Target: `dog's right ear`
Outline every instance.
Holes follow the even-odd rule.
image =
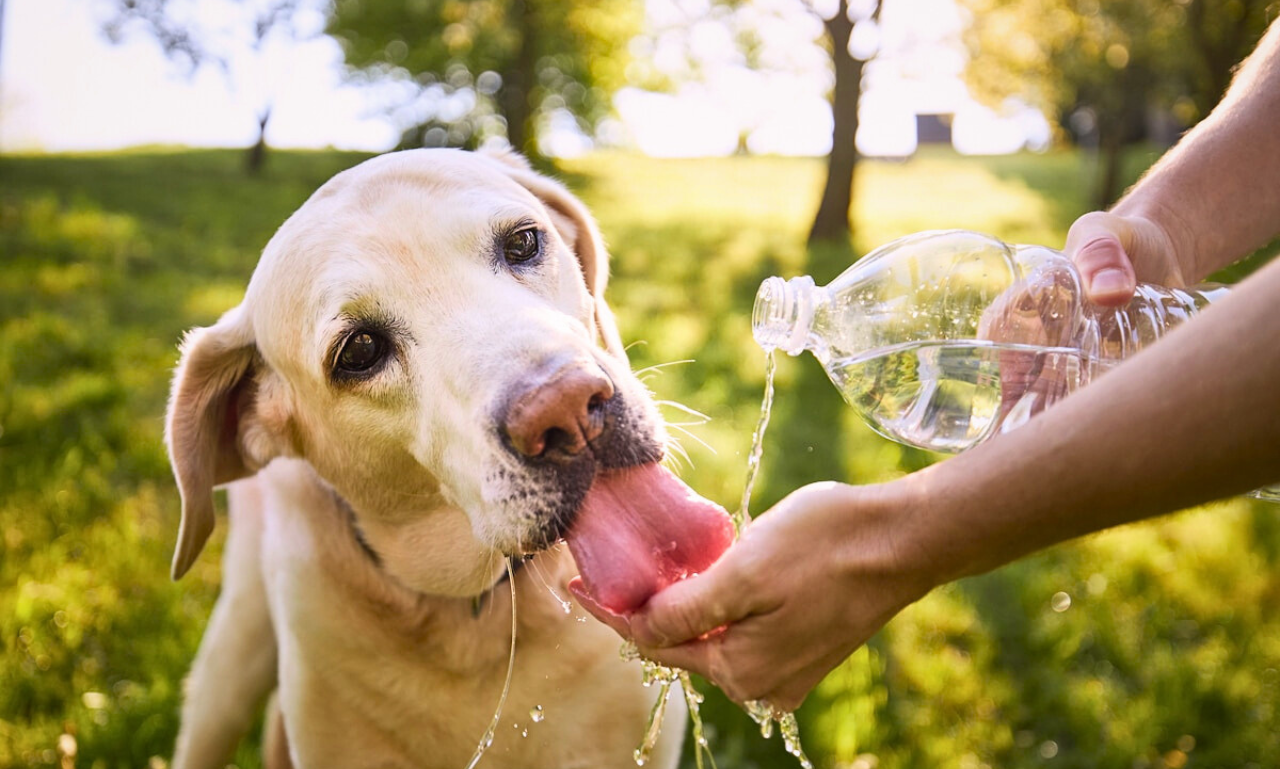
[[[166,442],[182,502],[182,515],[171,575],[176,580],[189,570],[215,526],[213,487],[250,475],[263,463],[247,459],[242,449],[242,425],[248,415],[256,410],[257,385],[254,372],[257,356],[251,325],[239,306],[225,314],[213,327],[193,329],[183,340],[181,361],[174,376],[166,422]]]

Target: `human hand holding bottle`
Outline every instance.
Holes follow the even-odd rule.
[[[1184,287],[1190,282],[1202,278],[1187,255],[1192,247],[1174,234],[1173,227],[1163,225],[1149,217],[1119,213],[1121,206],[1114,212],[1091,212],[1077,219],[1069,230],[1065,250],[1081,274],[1089,300],[1095,304],[1109,307],[1122,306],[1131,299],[1139,282],[1174,288]]]

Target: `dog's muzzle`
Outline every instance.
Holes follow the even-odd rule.
[[[665,454],[653,410],[644,408],[644,394],[628,394],[600,364],[586,358],[553,361],[510,385],[493,419],[498,439],[515,461],[500,474],[511,483],[511,494],[525,510],[533,513],[536,531],[527,543],[535,548],[548,547],[562,537],[573,521],[598,472],[657,462]]]

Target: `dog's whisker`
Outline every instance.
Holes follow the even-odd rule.
[[[637,377],[642,377],[647,374],[654,373],[662,373],[661,369],[677,365],[692,363],[697,362],[693,359],[678,360],[654,364],[638,369],[633,372]]]
[[[677,439],[673,437],[669,437],[666,443],[667,455],[677,470],[687,467],[692,469],[693,463],[687,452]]]
[[[711,421],[711,417],[677,401],[663,399],[665,400],[654,400],[659,407],[670,407],[701,420],[697,423],[703,423]]]
[[[695,441],[713,454],[717,453],[714,447],[709,444],[695,433],[686,428],[685,424],[691,424],[695,426],[702,423],[673,423],[667,422],[666,426],[678,431],[685,436]]]

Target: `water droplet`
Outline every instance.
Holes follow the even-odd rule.
[[[545,717],[544,709],[540,704],[530,710],[529,715],[531,719],[534,723],[539,723],[543,721]]]
[[[1059,591],[1052,596],[1051,601],[1051,607],[1055,612],[1062,613],[1069,609],[1072,601],[1070,595],[1065,592]]]
[[[572,610],[572,606],[570,602],[566,600],[562,600],[560,601],[564,614],[570,614]]]
[[[528,732],[527,728],[521,731],[521,735],[523,739],[528,737]]]
[[[1042,757],[1046,759],[1054,758],[1058,753],[1058,747],[1057,743],[1051,740],[1040,743],[1039,752]]]
[[[619,650],[619,657],[624,661],[633,661],[640,658],[638,648],[633,640],[626,640]]]
[[[587,618],[581,615],[576,617],[576,621],[579,623],[585,623],[587,622]]]

